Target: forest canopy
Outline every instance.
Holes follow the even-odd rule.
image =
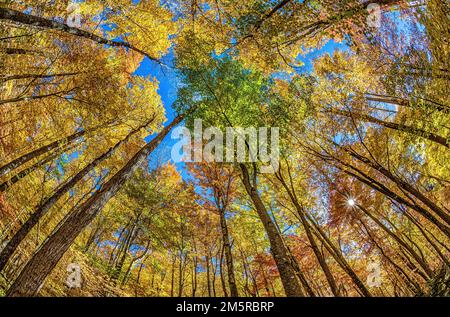
[[[4,296],[243,297],[377,297],[450,296],[450,3],[440,0],[247,0],[87,0],[1,0],[0,5],[0,296]],[[190,153],[192,159],[174,160],[174,135],[180,131],[193,136],[193,144],[179,148]],[[198,122],[202,122],[203,135],[197,135]],[[237,132],[229,144],[229,131]],[[215,135],[216,147],[207,142]],[[238,144],[249,156],[242,155]]]

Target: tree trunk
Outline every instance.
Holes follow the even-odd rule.
[[[268,236],[271,248],[271,251],[280,274],[281,280],[287,297],[288,296],[304,296],[299,283],[296,277],[295,271],[291,265],[288,253],[280,235],[268,213],[257,191],[256,184],[251,185],[250,176],[247,167],[243,164],[239,164],[242,171],[242,179],[246,190],[251,199],[258,214],[263,224]]]
[[[224,273],[224,249],[223,246],[221,250],[220,263],[220,275],[222,287],[222,289],[224,297],[228,297],[228,290],[227,290],[225,278]]]
[[[71,135],[67,137],[60,139],[40,148],[26,154],[25,154],[18,158],[1,167],[0,168],[0,177],[2,177],[21,165],[33,159],[58,147],[63,144],[70,143],[80,138],[86,134],[86,130],[82,130]]]
[[[450,147],[450,141],[448,137],[444,137],[431,132],[426,131],[421,129],[409,126],[403,124],[385,121],[376,118],[369,115],[336,109],[334,109],[329,111],[331,113],[347,117],[358,119],[365,122],[375,123],[382,126],[395,130],[409,133],[410,134],[427,139],[435,143],[439,144],[448,148]]]
[[[4,8],[0,8],[0,20],[7,20],[22,24],[29,25],[33,27],[38,27],[46,29],[61,31],[76,36],[85,38],[98,43],[116,47],[128,48],[146,56],[151,60],[159,62],[158,59],[126,42],[119,42],[103,38],[93,33],[73,27],[68,26],[67,24],[28,14],[23,13],[15,10]]]
[[[137,153],[131,160],[84,203],[72,211],[65,220],[62,221],[42,246],[33,256],[24,268],[7,292],[7,296],[32,296],[36,295],[48,275],[84,228],[90,224],[103,207],[117,192],[121,188],[122,184],[132,176],[135,170],[154,150],[173,127],[183,120],[184,116],[180,114],[154,138]]]
[[[225,211],[220,209],[219,213],[221,228],[222,238],[225,257],[227,268],[229,288],[230,288],[230,293],[231,297],[237,297],[239,296],[236,283],[234,272],[234,268],[232,254],[231,246],[229,236],[228,229],[225,216]]]
[[[336,261],[352,280],[353,282],[364,296],[371,297],[372,295],[350,266],[342,254],[342,253],[333,243],[326,235],[320,227],[307,215],[307,217],[313,225],[316,230],[315,233],[317,237],[321,240],[323,244],[333,257]]]
[[[392,173],[391,171],[385,168],[381,164],[376,163],[352,150],[343,149],[353,157],[381,173],[395,183],[400,189],[405,190],[412,194],[435,213],[443,220],[448,224],[450,224],[450,215],[432,201],[413,186]]]
[[[68,192],[81,180],[100,164],[113,155],[118,148],[129,140],[129,139],[143,128],[147,126],[154,120],[154,116],[144,124],[133,130],[122,140],[117,143],[113,147],[86,166],[78,173],[59,187],[53,195],[44,201],[41,205],[37,207],[35,211],[10,240],[5,248],[0,252],[0,272],[2,270],[13,253],[14,251],[32,229],[40,220],[54,205],[60,198]]]
[[[208,253],[205,257],[205,261],[207,277],[207,284],[208,296],[211,297],[212,295],[211,289],[210,276],[210,261]]]
[[[326,261],[324,257],[320,251],[314,238],[309,225],[305,217],[303,208],[300,206],[293,188],[293,184],[291,182],[292,192],[286,183],[281,172],[277,173],[278,178],[288,194],[297,211],[306,234],[311,247],[324,273],[331,290],[335,297],[339,297],[340,295],[336,282]]]
[[[405,242],[395,233],[390,230],[378,219],[374,216],[366,209],[362,206],[357,204],[356,207],[362,211],[382,229],[390,236],[413,257],[415,261],[419,264],[430,279],[433,278],[433,272],[426,262]]]
[[[6,181],[0,184],[0,193],[5,191],[9,189],[13,185],[22,179],[38,169],[42,167],[46,164],[52,161],[64,152],[69,151],[74,148],[75,148],[77,144],[71,144],[71,145],[63,147],[57,151],[51,153],[46,157],[31,166],[24,169],[19,172],[10,178]]]

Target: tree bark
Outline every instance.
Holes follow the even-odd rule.
[[[381,95],[378,94],[368,93],[365,96],[366,100],[370,101],[386,103],[401,106],[407,107],[414,108],[414,105],[407,99],[401,98],[401,97]],[[450,115],[450,107],[443,105],[430,101],[426,103],[428,107],[445,113]]]
[[[400,178],[396,176],[389,170],[385,168],[381,165],[357,153],[353,150],[346,148],[344,148],[345,151],[355,158],[374,169],[378,171],[385,176],[395,183],[400,189],[405,190],[410,193],[418,199],[435,213],[443,220],[448,224],[450,224],[450,215],[419,191],[410,184]]]
[[[421,129],[409,126],[402,124],[392,122],[384,121],[366,114],[358,113],[336,109],[328,111],[331,113],[347,117],[358,119],[366,122],[375,123],[382,126],[395,130],[409,133],[410,134],[427,139],[433,142],[449,148],[450,141],[448,137],[447,138]]]
[[[63,144],[72,142],[84,136],[87,132],[86,130],[82,130],[71,135],[67,137],[60,139],[40,148],[26,154],[25,154],[18,158],[0,167],[0,177],[4,176],[21,165],[33,159],[58,147]]]
[[[228,280],[230,291],[231,297],[237,297],[239,296],[236,283],[234,272],[234,268],[232,254],[230,241],[229,236],[228,229],[225,216],[225,211],[220,209],[219,214],[221,227],[223,246],[224,250],[228,276]]]
[[[24,240],[26,236],[40,220],[54,205],[58,200],[68,192],[81,180],[105,160],[112,156],[119,147],[130,139],[134,135],[142,129],[150,124],[154,120],[155,116],[154,116],[144,124],[133,130],[122,140],[117,143],[111,148],[82,169],[82,170],[59,187],[53,195],[45,200],[41,205],[37,207],[35,211],[14,235],[0,254],[0,271],[2,271],[11,256],[20,243]]]
[[[378,219],[362,206],[357,204],[356,207],[362,211],[382,229],[398,243],[402,247],[407,251],[422,268],[426,274],[430,279],[433,278],[433,272],[426,262],[415,252],[413,248],[412,248],[395,233],[390,230]]]
[[[62,153],[66,151],[70,151],[72,149],[76,147],[76,144],[72,144],[71,146],[67,146],[60,149],[56,153],[51,153],[46,157],[29,167],[22,170],[10,178],[6,181],[0,184],[0,193],[5,191],[9,189],[13,185],[25,177],[42,167],[46,164],[52,161]]]
[[[28,14],[23,13],[15,10],[4,8],[0,8],[0,20],[7,20],[22,24],[48,29],[61,31],[69,34],[88,39],[97,43],[117,47],[122,47],[130,49],[143,55],[154,61],[160,62],[159,60],[149,54],[127,42],[120,42],[106,39],[95,34],[78,28],[68,26],[67,24]]]
[[[326,248],[330,253],[336,261],[352,280],[353,282],[364,296],[368,297],[372,297],[372,295],[361,280],[359,278],[343,256],[342,253],[325,234],[318,224],[317,224],[307,215],[306,217],[309,219],[315,229],[315,233],[317,237],[321,240]]]
[[[339,297],[340,295],[336,282],[326,261],[324,257],[320,251],[318,246],[310,229],[309,223],[307,221],[303,209],[300,205],[297,199],[292,183],[291,182],[292,192],[286,183],[281,172],[277,173],[278,178],[288,194],[297,211],[306,234],[311,247],[324,273],[331,290],[334,296]]]
[[[263,224],[268,236],[271,248],[271,251],[280,274],[281,280],[287,297],[288,296],[304,296],[299,283],[296,277],[296,273],[291,265],[288,253],[280,235],[268,213],[257,191],[256,184],[252,186],[249,173],[247,167],[241,163],[240,166],[242,173],[242,179],[245,188],[252,201],[257,212]]]
[[[84,228],[90,224],[103,207],[117,192],[126,180],[130,178],[135,170],[154,150],[173,127],[183,120],[184,116],[180,114],[154,138],[137,153],[134,156],[130,161],[85,202],[70,213],[66,219],[62,221],[37,252],[33,256],[21,272],[7,292],[7,296],[32,296],[36,295],[48,275]]]

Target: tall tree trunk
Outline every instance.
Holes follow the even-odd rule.
[[[83,72],[72,72],[70,73],[63,73],[43,74],[22,74],[12,75],[8,76],[0,75],[0,83],[3,83],[12,80],[17,80],[30,78],[35,79],[39,79],[37,78],[44,79],[50,79],[56,77],[74,76]]]
[[[427,210],[418,204],[412,203],[401,197],[382,184],[366,174],[352,166],[352,170],[353,169],[359,172],[362,176],[356,174],[345,169],[343,169],[343,172],[357,179],[363,183],[376,190],[397,202],[410,208],[416,211],[420,214],[425,218],[434,224],[448,237],[450,237],[450,228],[444,224],[443,224],[437,219]],[[350,166],[349,163],[345,165]]]
[[[383,184],[358,168],[353,164],[346,163],[343,160],[331,155],[323,155],[313,150],[312,150],[316,156],[332,164],[343,172],[365,184],[375,190],[385,195],[400,204],[408,207],[415,211],[433,224],[438,228],[448,237],[450,237],[450,228],[441,222],[430,212],[419,204],[401,197]],[[330,161],[332,158],[336,163]]]
[[[82,170],[59,187],[54,194],[37,207],[35,211],[16,233],[8,243],[6,247],[0,252],[0,270],[1,272],[14,251],[32,229],[40,220],[54,205],[59,199],[67,193],[80,181],[100,164],[113,155],[118,148],[129,140],[134,135],[142,129],[150,124],[154,120],[154,116],[144,124],[133,130],[122,140],[117,143],[111,148],[82,169]]]
[[[76,132],[68,136],[55,141],[49,144],[27,153],[0,167],[0,177],[1,177],[11,172],[11,171],[28,162],[31,160],[51,151],[56,148],[63,146],[61,145],[71,146],[72,143],[84,136],[88,133],[94,132],[102,128],[107,127],[113,125],[119,121],[117,119],[113,119],[87,130],[85,129]]]
[[[192,297],[194,297],[196,296],[197,286],[197,275],[198,263],[197,256],[195,256],[193,262],[192,282]]]
[[[183,252],[184,251],[180,250],[180,255],[179,270],[178,289],[178,297],[182,297],[184,285],[184,264],[185,260],[183,258]]]
[[[415,252],[413,248],[406,243],[403,239],[389,229],[378,219],[373,215],[365,208],[357,203],[356,207],[362,211],[381,228],[390,236],[402,247],[407,251],[422,268],[426,274],[430,279],[433,278],[433,272],[426,262]]]
[[[222,238],[227,268],[228,281],[230,290],[231,297],[237,297],[239,296],[236,283],[234,272],[234,268],[232,254],[231,246],[229,236],[227,224],[225,216],[225,210],[219,210],[219,214],[221,227]]]
[[[62,221],[42,246],[33,256],[24,268],[7,292],[7,296],[31,296],[36,295],[48,275],[84,228],[90,224],[103,207],[117,192],[126,180],[130,178],[137,167],[148,157],[171,130],[171,129],[183,120],[184,116],[180,114],[154,138],[137,153],[134,156],[130,161],[85,202],[70,213],[66,219]]]
[[[320,251],[318,246],[311,231],[309,224],[306,219],[303,208],[300,205],[297,199],[293,186],[292,181],[291,184],[292,192],[286,183],[281,172],[277,172],[277,178],[278,178],[288,194],[297,211],[306,234],[311,247],[324,273],[331,290],[335,297],[339,297],[340,295],[336,282],[326,261],[324,257]]]
[[[23,13],[23,12],[5,8],[0,8],[0,20],[7,20],[22,24],[29,25],[33,27],[37,27],[64,32],[68,34],[88,39],[97,43],[117,47],[127,48],[146,56],[151,60],[159,62],[159,60],[151,55],[127,42],[122,42],[106,39],[95,34],[78,28],[68,26],[67,24],[32,15]]]
[[[225,278],[224,273],[225,268],[224,267],[224,249],[222,246],[221,250],[220,262],[220,275],[222,287],[222,289],[224,297],[228,297],[228,290],[227,290]]]
[[[407,99],[400,97],[375,94],[371,93],[367,93],[365,96],[366,100],[370,101],[379,102],[385,103],[414,108],[414,105]],[[450,115],[450,107],[443,105],[430,101],[424,100],[428,108],[434,109],[445,113]],[[449,75],[443,75],[444,78],[449,78]]]
[[[211,285],[210,278],[210,261],[208,253],[205,257],[205,261],[207,277],[207,284],[208,296],[211,297],[212,295]]]
[[[314,233],[322,242],[325,247],[333,257],[340,266],[347,274],[363,295],[367,297],[371,297],[372,295],[361,280],[350,266],[347,261],[342,254],[342,253],[327,236],[323,230],[322,230],[318,224],[307,215],[306,216],[310,221],[315,229]]]
[[[389,170],[385,168],[380,164],[376,163],[369,159],[352,150],[345,148],[344,150],[352,156],[362,162],[366,165],[376,170],[388,178],[396,184],[400,189],[405,190],[413,195],[429,208],[448,224],[450,225],[450,215],[418,190],[413,186],[399,177],[395,175]]]
[[[126,238],[121,249],[119,250],[118,257],[121,253],[121,255],[117,263],[115,264],[113,272],[111,279],[116,284],[119,279],[120,275],[121,272],[127,256],[128,255],[128,251],[135,238],[136,230],[137,230],[136,225],[136,221],[135,221],[132,226],[128,233]]]
[[[242,173],[242,179],[245,188],[252,201],[257,212],[263,224],[268,236],[271,248],[271,251],[280,274],[281,280],[287,297],[288,296],[303,296],[303,293],[298,280],[297,280],[295,271],[292,267],[288,252],[280,235],[268,213],[260,197],[256,187],[256,183],[251,184],[250,176],[247,167],[241,163],[240,166]]]
[[[0,177],[5,175],[9,173],[21,165],[29,161],[62,145],[62,144],[71,143],[85,135],[87,131],[83,130],[75,133],[67,137],[60,139],[33,151],[25,154],[18,158],[0,167]]]
[[[40,160],[31,166],[24,169],[8,179],[8,180],[0,184],[0,192],[3,192],[9,189],[13,185],[35,171],[54,160],[62,153],[66,151],[70,151],[77,146],[76,142],[75,144],[70,144],[61,148],[56,151],[51,153],[46,157]]]
[[[171,277],[171,282],[170,297],[174,297],[174,293],[175,273],[176,255],[175,254],[171,254],[172,256]]]
[[[117,243],[115,243],[113,250],[112,250],[108,261],[108,265],[112,266],[115,264],[117,256],[116,251],[119,246],[119,250],[121,246],[121,240],[124,234],[130,223],[130,221],[128,221],[128,222],[120,231],[118,236]],[[120,251],[117,252],[120,253]]]
[[[331,113],[347,117],[358,119],[365,122],[375,123],[382,126],[395,130],[409,133],[410,134],[427,139],[435,143],[439,144],[448,148],[450,147],[450,140],[448,137],[444,137],[440,135],[417,128],[399,123],[384,121],[369,115],[336,109],[328,111]]]
[[[132,267],[135,262],[145,257],[146,256],[150,246],[150,241],[147,241],[147,243],[143,253],[133,258],[130,262],[125,273],[121,283],[121,287],[123,287],[126,283],[128,279],[129,275],[130,277]],[[141,262],[137,277],[136,282],[139,283],[141,270],[142,270],[142,264]]]
[[[212,270],[212,278],[211,285],[213,297],[216,297],[216,282],[217,264],[218,264],[217,257],[218,256],[214,257],[213,256],[211,252],[210,258]],[[215,261],[212,260],[215,259]]]
[[[360,222],[363,226],[368,235],[371,240],[381,253],[384,258],[393,266],[396,271],[396,272],[400,273],[400,277],[405,284],[406,284],[408,289],[409,289],[415,294],[422,293],[422,291],[419,284],[411,279],[407,273],[396,263],[393,260],[391,256],[387,256],[384,250],[376,240],[370,232],[370,230],[362,220],[360,218]]]

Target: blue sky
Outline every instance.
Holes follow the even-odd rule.
[[[156,78],[159,82],[159,87],[158,92],[161,97],[166,113],[167,120],[166,125],[174,118],[176,114],[172,107],[173,104],[177,97],[177,92],[178,80],[173,68],[162,66],[150,60],[146,57],[134,74],[141,76]],[[337,43],[333,41],[329,41],[320,49],[314,50],[303,56],[299,56],[298,59],[305,65],[297,71],[307,73],[311,71],[314,59],[324,54],[328,53],[332,54],[335,50],[347,50],[348,46],[344,43]],[[155,153],[150,156],[150,166],[154,166],[152,161],[157,157],[159,161],[161,160],[166,161],[170,160],[170,155],[171,147],[179,140],[172,140],[170,134],[163,140]],[[183,167],[184,167],[184,163],[177,163],[176,165],[178,170],[182,175],[184,179],[188,178],[187,174]],[[174,58],[173,51],[170,51],[168,55],[163,58],[171,65]],[[155,135],[151,135],[145,139],[148,143]]]

